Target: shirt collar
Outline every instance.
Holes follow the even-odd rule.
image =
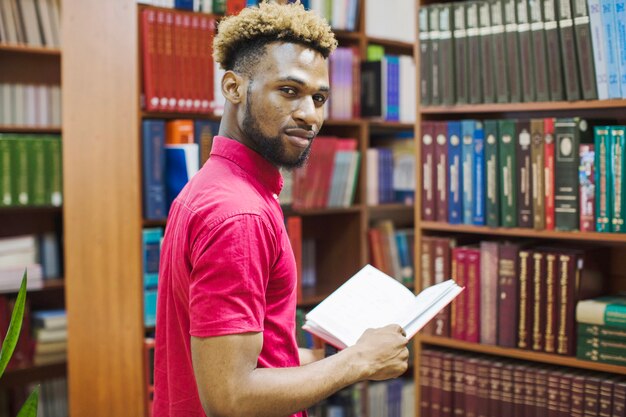
[[[254,150],[235,140],[221,136],[214,136],[212,146],[211,155],[216,155],[230,160],[272,192],[277,195],[280,194],[283,184],[283,179],[278,169]]]

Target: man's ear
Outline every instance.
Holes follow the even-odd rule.
[[[233,104],[238,104],[242,102],[245,90],[245,79],[232,71],[226,71],[222,79],[222,91],[224,96],[227,100]]]

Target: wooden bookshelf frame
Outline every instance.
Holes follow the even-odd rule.
[[[19,54],[40,55],[48,55],[61,57],[61,48],[39,47],[31,46],[23,44],[6,44],[0,43],[0,54],[5,53]]]

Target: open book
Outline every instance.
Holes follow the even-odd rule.
[[[367,265],[307,314],[303,328],[339,349],[354,345],[366,329],[382,327],[391,324],[398,324],[404,329],[408,339],[412,337],[433,318],[436,314],[453,300],[465,288],[458,286],[452,279],[424,289],[417,297],[401,283],[372,266]]]

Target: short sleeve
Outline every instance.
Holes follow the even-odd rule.
[[[265,296],[270,272],[276,256],[276,238],[260,215],[252,214],[238,214],[228,218],[199,237],[193,246],[191,252],[191,281],[189,297],[190,325],[190,335],[197,337],[204,337],[263,331],[263,323],[266,306]]]

